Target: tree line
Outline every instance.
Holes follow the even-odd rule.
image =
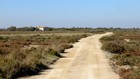
[[[0,29],[0,31],[38,31],[40,30],[36,27],[31,27],[33,26],[29,27],[21,27],[11,26],[9,27],[4,29]],[[47,27],[47,30],[50,31],[53,29],[51,27]]]
[[[106,31],[119,30],[124,30],[122,29],[127,30],[131,30],[129,29],[134,30],[140,30],[140,28],[134,28],[136,27],[128,28],[117,28],[109,27],[111,28],[101,27],[96,28],[86,27],[75,27],[67,28],[63,27],[59,28],[47,27],[46,26],[47,30],[45,31],[86,31],[84,30],[88,31],[99,30]],[[0,28],[0,31],[38,31],[40,30],[36,27],[30,26],[32,27],[21,27],[11,26],[9,27],[4,29]]]

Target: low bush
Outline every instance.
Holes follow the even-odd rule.
[[[60,53],[64,53],[64,50],[72,47],[73,46],[69,43],[73,43],[79,40],[80,38],[85,37],[86,37],[86,35],[70,36],[58,36],[52,35],[48,36],[35,35],[31,36],[18,36],[4,37],[0,37],[0,79],[13,79],[20,76],[31,75],[38,73],[40,71],[45,68],[48,68],[50,64],[51,64],[59,58],[61,57]],[[35,47],[29,46],[31,45],[36,45]]]
[[[63,43],[58,46],[60,48],[56,49],[57,51],[57,52],[61,53],[65,53],[65,51],[63,50],[74,47],[70,44],[66,43]]]
[[[139,66],[140,61],[140,57],[138,56],[132,56],[132,55],[128,53],[124,53],[126,54],[114,55],[111,59],[116,61],[116,64],[121,66],[125,65],[134,66]]]
[[[111,42],[108,42],[104,43],[104,45],[102,47],[103,50],[106,50],[112,53],[116,54],[120,54],[124,52],[125,50],[124,45],[120,43],[114,42],[115,41]]]
[[[110,36],[106,36],[102,38],[101,39],[102,44],[103,42],[102,49],[111,52],[109,53],[113,53],[113,55],[110,60],[115,63],[116,66],[111,68],[113,68],[117,69],[115,70],[116,72],[119,68],[118,74],[120,75],[121,79],[140,79],[140,37],[139,39],[140,35],[140,31],[130,30],[118,30],[120,31],[116,31],[115,30],[114,35]],[[124,66],[129,66],[130,68],[131,69],[126,69],[128,68]],[[125,41],[125,39],[129,39],[131,41]],[[117,67],[118,69],[114,68]],[[123,67],[125,68],[120,68]]]
[[[114,41],[118,39],[117,36],[113,35],[111,36],[105,36],[100,39],[102,41]]]

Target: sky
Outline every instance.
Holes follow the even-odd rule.
[[[40,26],[59,27],[125,27],[140,27],[140,0],[0,0],[0,27],[3,28],[11,26],[23,27],[24,26]]]

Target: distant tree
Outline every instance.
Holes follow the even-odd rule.
[[[16,30],[21,31],[34,31],[38,29],[34,27],[21,27],[23,28],[19,28]]]
[[[5,30],[12,31],[16,31],[17,30],[16,26],[12,26],[10,27]]]
[[[37,30],[38,29],[34,27],[30,27],[30,30],[33,31]]]
[[[46,31],[52,31],[54,29],[50,27],[45,28],[48,30]]]

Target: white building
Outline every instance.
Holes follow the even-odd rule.
[[[36,27],[41,31],[46,31],[47,29],[47,27],[40,26]]]

